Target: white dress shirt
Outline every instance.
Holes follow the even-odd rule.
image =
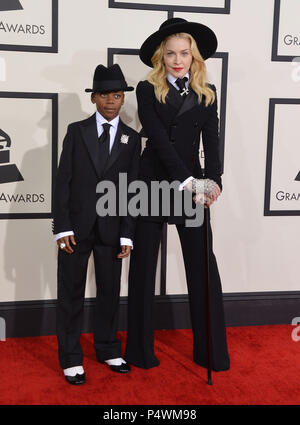
[[[172,74],[168,73],[167,76],[168,81],[178,90],[179,90],[179,88],[176,83],[177,77],[174,77]],[[183,182],[179,185],[179,190],[182,191],[185,187],[186,184],[194,178],[193,176],[190,176]],[[186,77],[187,79],[187,81],[185,83],[186,88],[188,88],[189,82],[189,73],[186,73],[182,78]]]
[[[102,135],[103,131],[103,124],[108,123],[111,125],[110,130],[110,144],[109,151],[110,153],[113,146],[119,122],[119,115],[115,118],[108,122],[97,110],[96,115],[96,122],[97,126],[98,138]]]
[[[119,122],[119,115],[112,120],[108,122],[97,110],[96,113],[96,122],[97,126],[98,138],[102,135],[103,131],[104,131],[103,126],[104,123],[108,123],[111,125],[110,130],[110,143],[109,152],[111,152],[115,139]],[[70,230],[70,231],[61,232],[61,233],[54,235],[56,240],[66,236],[74,235],[74,232]],[[120,245],[127,245],[132,247],[133,249],[133,243],[131,239],[121,237],[120,240]]]
[[[178,90],[179,90],[179,88],[176,83],[177,77],[174,77],[172,74],[168,73],[167,76],[168,81]],[[189,73],[186,73],[182,78],[186,77],[187,79],[187,81],[185,83],[186,88],[188,88],[189,82]]]

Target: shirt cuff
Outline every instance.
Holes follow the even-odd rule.
[[[120,244],[121,246],[124,245],[131,246],[132,250],[133,248],[133,243],[131,239],[127,238],[122,238],[121,236],[120,240]]]
[[[54,234],[55,240],[56,241],[61,238],[66,236],[70,236],[75,234],[74,233],[73,231],[65,231],[67,232],[62,232],[55,235]]]
[[[184,182],[179,185],[179,191],[185,190],[184,189],[185,185],[189,182],[195,178],[192,176],[191,176],[184,181]]]

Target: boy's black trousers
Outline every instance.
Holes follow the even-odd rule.
[[[83,364],[83,354],[80,342],[80,337],[82,325],[84,300],[88,263],[89,258],[92,252],[94,257],[96,288],[96,302],[94,312],[94,343],[97,359],[103,361],[108,359],[121,357],[121,342],[116,337],[118,314],[121,270],[122,260],[117,258],[121,246],[106,246],[102,244],[95,224],[88,238],[77,243],[75,234],[75,240],[77,244],[73,246],[74,252],[69,254],[59,249],[58,254],[58,274],[57,303],[57,329],[58,349],[60,366],[64,369]]]

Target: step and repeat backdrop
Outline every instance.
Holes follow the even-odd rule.
[[[99,64],[109,65],[119,62],[129,85],[136,86],[139,81],[145,79],[149,69],[138,59],[138,49],[147,36],[154,32],[167,17],[179,17],[208,25],[216,32],[219,41],[217,53],[207,61],[209,79],[217,88],[220,123],[220,153],[223,164],[223,193],[211,209],[215,253],[217,257],[225,293],[299,290],[300,153],[300,0],[87,0],[83,2],[68,0],[0,0],[0,262],[0,302],[56,299],[56,246],[51,230],[52,200],[56,170],[67,125],[71,122],[86,118],[94,112],[90,97],[84,90],[91,85],[95,67]],[[176,227],[169,226],[166,233],[158,263],[156,294],[187,294],[185,274]],[[130,126],[141,129],[137,114],[135,92],[127,93],[121,117]],[[93,262],[91,257],[85,297],[93,297],[95,293]],[[126,296],[129,260],[123,263],[121,296]],[[202,150],[199,158],[204,161]]]

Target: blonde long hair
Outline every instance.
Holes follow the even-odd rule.
[[[165,67],[163,58],[164,54],[164,48],[167,41],[172,37],[184,38],[190,40],[190,47],[193,58],[190,70],[190,79],[189,84],[190,86],[198,96],[198,102],[201,103],[203,94],[205,97],[205,107],[212,103],[215,101],[215,95],[212,89],[207,86],[207,72],[205,63],[198,49],[195,39],[189,33],[176,33],[178,34],[173,34],[163,40],[153,55],[151,59],[154,68],[148,73],[147,80],[154,86],[155,96],[160,103],[166,103],[166,99],[169,89],[166,79],[167,73]]]

